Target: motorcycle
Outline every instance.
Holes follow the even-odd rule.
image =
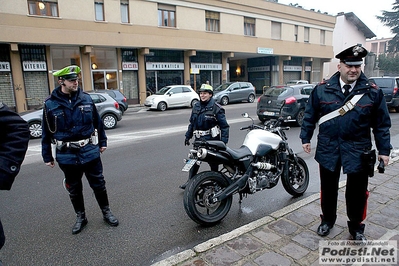
[[[285,132],[291,127],[281,127],[284,119],[280,118],[267,121],[263,126],[255,124],[253,119],[245,112],[242,117],[252,119],[252,125],[240,128],[242,130],[249,130],[241,147],[237,149],[232,149],[226,146],[224,142],[215,140],[210,141],[198,140],[194,142],[182,171],[189,171],[193,166],[199,168],[200,162],[205,162],[222,165],[220,171],[204,171],[194,175],[190,180],[184,191],[184,208],[189,217],[198,224],[206,226],[211,226],[221,221],[228,213],[232,204],[233,195],[238,193],[240,204],[244,197],[266,189],[270,189],[277,185],[280,177],[284,188],[288,193],[295,197],[301,196],[307,189],[309,182],[309,171],[305,161],[301,157],[297,156],[289,146]]]

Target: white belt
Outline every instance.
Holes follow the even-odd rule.
[[[86,138],[88,139],[83,139],[83,140],[67,142],[56,140],[57,146],[59,146],[66,145],[68,149],[72,143],[72,145],[75,145],[81,147],[83,147],[89,143],[91,139],[92,138]]]
[[[350,100],[346,102],[343,106],[338,109],[331,112],[321,117],[319,121],[318,122],[319,126],[323,123],[329,120],[338,116],[342,116],[344,115],[355,107],[356,104],[364,94],[359,94],[357,95],[356,95]]]
[[[210,134],[210,130],[203,131],[201,130],[196,130],[192,133],[194,134],[196,138],[198,138],[202,136],[205,136]]]

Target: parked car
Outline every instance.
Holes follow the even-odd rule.
[[[247,101],[250,103],[254,102],[256,96],[255,91],[255,87],[249,82],[228,82],[218,86],[214,90],[214,94],[213,98],[219,103],[223,105],[227,105],[229,103]]]
[[[122,120],[122,114],[119,109],[119,105],[112,97],[107,94],[101,93],[89,93],[95,104],[98,112],[103,122],[105,129],[112,129],[116,127],[118,121]],[[28,111],[20,114],[23,119],[28,122],[30,133],[31,138],[40,138],[42,135],[42,126],[43,108],[33,111]]]
[[[121,111],[123,116],[124,112],[128,109],[128,106],[127,99],[123,93],[118,90],[96,90],[93,92],[106,93],[112,97],[112,98],[118,102],[120,111]]]
[[[398,89],[399,81],[399,77],[373,77],[369,78],[369,81],[374,83],[383,91],[387,105],[388,108],[394,108],[396,112],[399,112],[399,93]]]
[[[305,108],[305,106],[312,91],[316,84],[302,84],[298,85],[286,86],[285,85],[279,86],[273,86],[265,90],[265,93],[258,99],[257,108],[257,114],[259,119],[263,122],[269,119],[275,119],[279,117],[282,117],[288,121],[286,122],[296,122],[299,126],[302,125]]]
[[[292,85],[307,84],[308,84],[310,83],[306,80],[290,80],[285,84],[289,86]]]
[[[199,99],[199,95],[188,85],[170,85],[164,87],[154,94],[151,95],[146,98],[144,105],[152,109],[156,109],[162,111],[164,111],[169,108],[176,107],[192,107]]]

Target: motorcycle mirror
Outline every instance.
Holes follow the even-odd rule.
[[[245,118],[249,118],[249,117],[248,113],[242,113],[242,116]]]

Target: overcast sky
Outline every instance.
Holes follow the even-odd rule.
[[[359,1],[343,0],[278,0],[278,3],[283,4],[289,5],[290,3],[297,4],[301,6],[306,10],[315,9],[316,11],[320,10],[322,13],[326,12],[331,15],[337,15],[337,13],[343,12],[345,13],[352,12],[379,38],[386,38],[394,36],[390,31],[390,29],[384,26],[375,16],[381,16],[383,10],[388,11],[392,11],[392,5],[396,0]]]

